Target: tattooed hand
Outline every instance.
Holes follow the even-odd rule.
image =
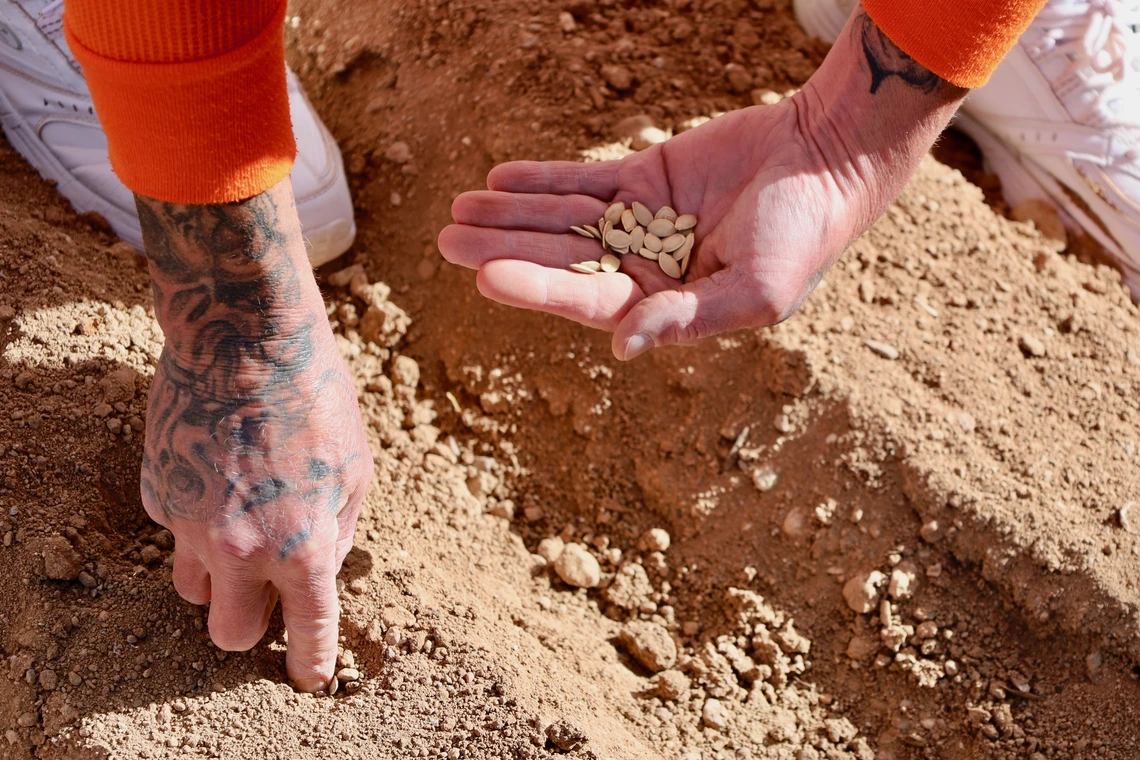
[[[154,288],[155,309],[167,337],[150,392],[141,487],[147,514],[175,534],[174,585],[183,598],[198,604],[210,603],[209,630],[216,645],[227,650],[245,650],[259,642],[279,594],[289,638],[286,669],[299,688],[310,692],[324,687],[333,672],[338,630],[338,604],[334,578],[351,545],[354,526],[371,477],[372,460],[362,426],[353,383],[336,346],[304,251],[290,185],[287,179],[265,193],[243,202],[201,206],[168,204],[140,197],[137,201]]]
[[[943,81],[894,46],[859,7],[822,66],[799,94],[774,106],[748,108],[724,116],[622,160],[592,164],[517,162],[496,167],[487,179],[490,191],[464,193],[452,205],[456,223],[440,234],[440,251],[451,261],[479,269],[478,286],[485,295],[509,305],[546,311],[613,332],[612,350],[618,359],[630,359],[653,347],[691,341],[733,329],[769,325],[789,316],[805,299],[840,253],[877,218],[903,187],[966,93]],[[594,223],[612,200],[669,206],[699,218],[696,250],[684,285],[663,275],[655,261],[624,255],[620,273],[585,276],[567,270],[568,264],[600,257],[599,244],[568,232],[569,225]]]

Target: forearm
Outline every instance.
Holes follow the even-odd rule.
[[[859,5],[822,65],[796,97],[801,129],[814,140],[823,164],[837,183],[848,185],[848,198],[864,197],[863,207],[855,210],[859,217],[851,220],[856,229],[866,229],[901,191],[969,91],[945,81],[906,55],[880,31]]]

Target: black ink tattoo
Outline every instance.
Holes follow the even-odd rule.
[[[882,32],[865,12],[860,11],[853,23],[853,33],[858,34],[871,74],[870,94],[876,94],[887,79],[895,77],[908,86],[929,94],[933,93],[947,82],[927,69],[901,50]]]
[[[155,309],[168,337],[152,386],[141,488],[146,501],[160,506],[167,519],[198,521],[256,520],[282,559],[312,536],[312,529],[280,528],[272,518],[273,505],[289,499],[307,504],[312,515],[341,509],[349,459],[337,466],[324,460],[307,442],[294,441],[295,434],[308,427],[314,402],[328,382],[328,371],[317,378],[301,380],[315,365],[314,331],[324,315],[302,308],[302,278],[290,249],[298,243],[283,231],[273,190],[244,202],[209,205],[178,205],[136,197],[153,282]]]

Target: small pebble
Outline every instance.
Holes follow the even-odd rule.
[[[702,719],[705,725],[716,730],[722,730],[728,725],[728,714],[726,709],[718,699],[710,698],[705,701],[702,710]]]
[[[896,347],[888,343],[869,339],[864,341],[866,347],[878,355],[889,360],[898,360],[900,353]]]
[[[601,576],[599,563],[585,547],[575,542],[567,545],[554,563],[554,570],[562,580],[572,586],[583,588],[594,588],[599,584]]]

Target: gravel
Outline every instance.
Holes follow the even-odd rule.
[[[594,588],[600,583],[601,575],[599,563],[583,545],[576,543],[567,544],[554,563],[554,570],[563,581],[572,586],[583,588]]]

